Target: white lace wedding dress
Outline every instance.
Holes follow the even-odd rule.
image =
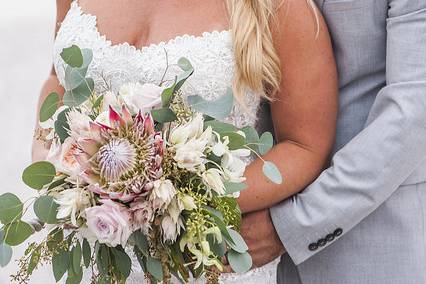
[[[115,92],[124,82],[135,81],[156,83],[160,82],[168,62],[172,65],[176,63],[181,56],[189,59],[195,70],[194,74],[185,85],[184,92],[188,95],[198,94],[207,99],[217,98],[226,93],[227,87],[231,86],[234,69],[234,61],[230,35],[229,31],[221,31],[205,32],[200,36],[184,35],[178,36],[168,41],[150,45],[139,49],[127,43],[113,45],[105,36],[100,34],[97,28],[97,21],[96,16],[84,13],[76,0],[74,1],[58,32],[54,46],[54,64],[59,81],[64,83],[64,63],[60,57],[61,50],[74,44],[82,48],[89,48],[93,50],[93,61],[87,74],[95,80],[96,91],[102,93],[105,89],[110,88]],[[220,283],[229,284],[259,284],[276,283],[276,274],[277,260],[271,263],[243,274],[225,274],[221,276]],[[256,114],[259,104],[259,97],[248,92],[246,100],[247,109],[236,106],[231,116],[226,119],[238,127],[249,125],[254,126],[256,122]],[[126,283],[140,284],[145,283],[144,275],[136,259],[134,259],[131,276]],[[178,67],[171,66],[168,72],[172,79]],[[90,283],[90,273],[86,272],[82,283]],[[192,283],[204,283],[203,279]]]

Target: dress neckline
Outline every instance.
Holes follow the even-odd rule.
[[[89,13],[86,13],[79,4],[78,0],[74,0],[71,4],[71,10],[75,9],[79,16],[91,18],[94,25],[93,27],[98,38],[105,42],[105,44],[112,48],[119,48],[125,46],[130,48],[137,52],[142,53],[149,50],[166,47],[182,41],[188,39],[199,42],[199,41],[203,41],[215,36],[226,37],[230,35],[230,29],[218,30],[206,31],[201,34],[202,35],[181,34],[167,40],[161,41],[157,43],[152,43],[138,47],[128,42],[125,42],[114,44],[112,42],[105,34],[101,34],[98,28],[97,16]]]

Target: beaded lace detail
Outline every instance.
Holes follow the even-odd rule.
[[[138,48],[128,43],[114,44],[104,35],[100,33],[97,27],[97,17],[83,12],[77,1],[73,1],[71,7],[62,23],[57,35],[54,46],[54,65],[59,81],[64,84],[65,66],[60,54],[63,49],[75,44],[82,48],[90,48],[93,52],[93,61],[88,71],[88,76],[94,79],[97,93],[100,94],[109,89],[116,93],[120,86],[127,82],[160,83],[168,62],[170,66],[165,79],[172,80],[179,71],[176,63],[180,57],[187,57],[195,68],[194,74],[186,83],[183,90],[185,95],[199,95],[208,100],[216,99],[225,94],[227,88],[231,86],[234,72],[234,62],[231,39],[229,31],[222,31],[204,32],[201,36],[185,35],[178,36],[170,40]],[[277,260],[263,267],[254,269],[244,274],[226,274],[221,277],[220,283],[228,284],[237,283],[253,284],[266,283],[276,283],[276,272]],[[232,113],[226,120],[238,127],[255,126],[257,110],[260,102],[259,96],[248,91],[245,100],[245,107],[236,105]],[[144,283],[145,279],[136,259],[134,259],[131,276],[126,283]],[[90,283],[90,275],[85,275],[84,283]],[[203,279],[192,283],[204,283]]]

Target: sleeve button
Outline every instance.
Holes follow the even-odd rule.
[[[315,243],[311,243],[308,247],[308,248],[310,251],[314,251],[318,249],[318,245]]]
[[[319,247],[322,247],[326,245],[327,241],[324,239],[320,239],[317,244]]]
[[[335,236],[333,234],[329,234],[326,236],[326,240],[329,242],[332,242],[334,240]]]
[[[342,235],[343,231],[341,228],[339,228],[334,231],[334,236],[337,237],[341,235]]]

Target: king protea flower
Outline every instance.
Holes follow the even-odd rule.
[[[128,109],[124,105],[120,115],[110,106],[109,111],[109,125],[98,123],[91,123],[91,138],[79,138],[78,143],[82,153],[76,159],[85,170],[80,177],[92,186],[93,192],[100,194],[103,198],[107,196],[112,199],[123,199],[127,202],[138,196],[147,194],[152,187],[152,182],[158,179],[162,174],[163,140],[161,134],[154,130],[154,122],[150,114],[144,115],[140,113],[133,118]]]

